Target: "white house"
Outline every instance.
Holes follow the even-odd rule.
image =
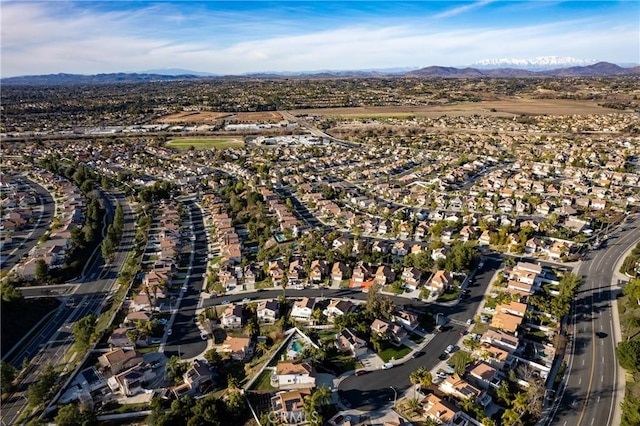
[[[306,298],[306,297],[301,300],[295,302],[291,312],[291,317],[297,320],[308,321],[311,319],[312,312],[315,305],[315,298]]]
[[[271,376],[271,385],[276,388],[281,389],[303,389],[314,388],[316,385],[315,370],[311,364],[307,362],[295,361],[279,361],[276,367],[275,373]]]
[[[260,323],[274,323],[278,317],[278,301],[271,299],[269,300],[264,300],[259,302],[257,306],[256,311],[257,316]]]

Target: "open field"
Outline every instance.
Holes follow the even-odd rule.
[[[622,111],[599,106],[596,102],[588,101],[549,99],[507,99],[475,102],[465,102],[448,105],[414,106],[384,107],[360,107],[293,110],[289,112],[294,115],[307,115],[332,116],[358,118],[420,116],[435,118],[445,115],[454,116],[480,115],[487,116],[504,116],[511,117],[515,115],[578,115],[620,113]]]
[[[255,112],[240,112],[236,113],[204,111],[186,111],[173,114],[160,118],[157,122],[171,124],[181,123],[200,124],[212,124],[223,119],[229,123],[277,123],[283,119],[281,113],[275,111]]]
[[[181,139],[174,139],[166,143],[166,147],[182,150],[186,150],[193,146],[196,149],[204,149],[217,148],[221,149],[226,148],[243,146],[244,142],[240,139],[236,138],[226,138],[204,139],[179,138]]]
[[[159,119],[158,121],[162,123],[172,124],[179,123],[196,123],[203,124],[212,123],[234,114],[226,112],[194,111],[185,111],[166,116]]]

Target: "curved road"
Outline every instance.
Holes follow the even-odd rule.
[[[30,360],[28,371],[17,385],[16,389],[2,405],[1,416],[1,425],[14,424],[21,411],[26,405],[26,391],[29,385],[38,379],[41,371],[48,364],[58,366],[74,343],[72,328],[74,322],[90,314],[99,314],[106,301],[108,294],[117,280],[120,271],[133,245],[135,221],[134,216],[129,205],[121,195],[114,195],[115,199],[122,203],[125,220],[123,235],[114,260],[111,264],[105,266],[100,262],[96,262],[89,273],[86,281],[75,285],[77,289],[74,296],[56,310],[37,336],[30,341],[16,353],[8,357],[8,362],[19,367],[25,358]]]
[[[564,386],[559,392],[560,399],[554,409],[553,416],[549,424],[554,425],[567,426],[571,425],[606,426],[615,424],[615,413],[619,408],[623,394],[617,395],[616,390],[623,385],[624,377],[619,377],[615,351],[614,324],[619,320],[612,316],[612,301],[616,296],[612,286],[617,285],[617,280],[614,269],[626,251],[640,240],[640,216],[620,226],[618,230],[611,233],[603,248],[589,254],[576,271],[584,280],[574,304],[574,313],[571,331],[573,336]]]

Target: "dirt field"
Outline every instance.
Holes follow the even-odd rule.
[[[556,100],[550,99],[510,99],[492,101],[470,102],[453,105],[448,105],[392,107],[365,107],[297,110],[289,111],[294,115],[302,115],[306,114],[324,116],[359,117],[382,117],[415,115],[435,118],[444,115],[454,116],[479,115],[496,116],[531,115],[579,115],[598,114],[621,113],[619,110],[604,108],[591,101]]]
[[[278,112],[273,111],[261,112],[241,112],[237,113],[202,111],[185,111],[163,117],[157,121],[161,123],[175,124],[176,123],[211,124],[223,119],[229,123],[277,123],[283,119],[282,115]]]

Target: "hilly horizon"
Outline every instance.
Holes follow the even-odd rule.
[[[400,77],[450,78],[512,78],[535,77],[599,77],[629,75],[640,75],[640,66],[630,67],[624,67],[608,62],[598,62],[591,65],[566,67],[547,70],[533,71],[520,68],[486,68],[462,67],[430,66],[403,72],[403,68],[396,68],[384,70],[333,70],[301,72],[270,72],[224,75],[180,69],[167,69],[151,70],[147,72],[136,72],[104,73],[87,75],[66,73],[21,76],[2,78],[0,82],[7,85],[59,85],[137,83],[146,82],[230,78],[299,78]]]

